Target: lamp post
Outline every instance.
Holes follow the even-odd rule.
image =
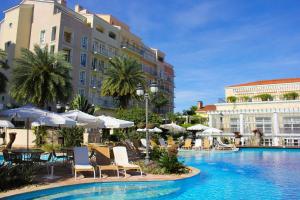
[[[145,106],[146,124],[146,151],[145,164],[148,164],[150,159],[149,154],[149,138],[148,121],[148,113],[149,97],[149,93],[145,93],[143,88],[141,84],[139,84],[137,89],[136,92],[138,96],[144,96],[145,102]],[[150,86],[150,92],[152,93],[156,93],[158,92],[158,88],[156,83],[151,83]]]

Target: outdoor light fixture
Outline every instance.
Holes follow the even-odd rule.
[[[149,138],[148,121],[148,109],[149,99],[149,95],[146,91],[146,94],[141,84],[138,84],[138,86],[136,90],[136,94],[139,96],[144,96],[145,102],[145,106],[146,112],[145,110],[146,120],[146,128],[145,126],[146,132],[146,152],[145,163],[148,164],[150,160],[149,153]],[[153,81],[150,85],[150,92],[153,93],[157,93],[158,91],[158,87],[156,83],[154,82]]]
[[[62,106],[61,105],[59,101],[56,105],[57,110],[60,110]]]

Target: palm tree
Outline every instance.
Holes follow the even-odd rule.
[[[85,97],[81,95],[78,95],[74,97],[70,105],[71,109],[74,109],[79,110],[86,113],[93,115],[99,108],[94,106],[88,102],[88,101]]]
[[[120,57],[115,57],[110,60],[110,66],[107,70],[105,74],[105,80],[104,78],[101,94],[104,96],[111,96],[117,99],[121,108],[127,108],[130,100],[132,97],[136,97],[136,88],[139,83],[144,85],[145,81],[145,77],[144,73],[141,68],[141,66],[135,59],[124,56]]]
[[[27,49],[22,49],[20,58],[16,59],[16,65],[13,70],[12,77],[12,84],[11,93],[12,97],[16,100],[20,102],[28,103],[32,103],[42,108],[51,103],[56,103],[57,101],[66,102],[72,93],[71,74],[70,76],[71,66],[66,60],[65,62],[64,54],[59,52],[55,54],[49,53],[47,46],[44,49],[36,45],[33,52]]]
[[[0,69],[8,69],[9,67],[7,63],[7,57],[6,52],[0,49]],[[5,91],[8,79],[7,78],[4,74],[5,73],[0,72],[0,93],[6,92]]]
[[[165,95],[161,92],[156,93],[158,94],[152,95],[151,96],[151,101],[153,105],[153,109],[158,113],[160,113],[161,109],[165,106],[168,105],[169,101]]]

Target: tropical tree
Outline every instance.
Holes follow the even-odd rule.
[[[103,83],[101,94],[104,96],[111,96],[118,100],[120,108],[127,108],[131,98],[136,97],[136,88],[139,83],[144,85],[145,81],[145,75],[141,68],[141,65],[135,59],[124,56],[119,57],[115,57],[110,60],[110,65],[105,73],[105,77]]]
[[[71,102],[70,106],[72,110],[73,109],[80,110],[80,111],[93,115],[96,111],[100,109],[99,107],[96,107],[88,102],[88,101],[85,97],[81,95],[76,95],[78,96],[75,96]]]
[[[240,100],[244,102],[248,102],[252,99],[248,96],[243,96],[239,98],[241,99]]]
[[[300,95],[296,92],[290,92],[283,95],[283,97],[287,100],[296,100],[299,96]]]
[[[273,96],[270,94],[266,94],[268,93],[264,94],[257,95],[254,97],[261,99],[261,101],[272,101],[273,100]]]
[[[1,70],[2,69],[8,69],[9,67],[7,61],[7,57],[6,52],[0,49],[0,70]],[[5,74],[0,71],[0,93],[6,92],[5,91],[6,87],[8,79],[6,79],[8,78],[4,75]]]
[[[228,96],[227,98],[227,102],[231,103],[235,103],[237,101],[237,97],[233,96]]]
[[[60,52],[55,54],[49,53],[47,46],[43,48],[35,44],[33,52],[27,49],[21,49],[21,57],[16,60],[16,65],[14,68],[12,75],[12,84],[11,93],[12,97],[19,102],[32,103],[42,108],[51,103],[54,103],[58,101],[65,102],[68,100],[72,93],[71,75],[70,74],[71,66],[65,59],[64,54]]]
[[[196,114],[197,106],[191,106],[189,110],[185,110],[183,111],[183,115],[190,115],[191,116]]]

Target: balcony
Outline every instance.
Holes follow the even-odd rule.
[[[126,48],[135,53],[141,56],[145,59],[152,62],[155,62],[156,60],[154,53],[147,49],[148,48],[143,48],[137,47],[131,44],[125,42],[121,44],[121,48]]]

